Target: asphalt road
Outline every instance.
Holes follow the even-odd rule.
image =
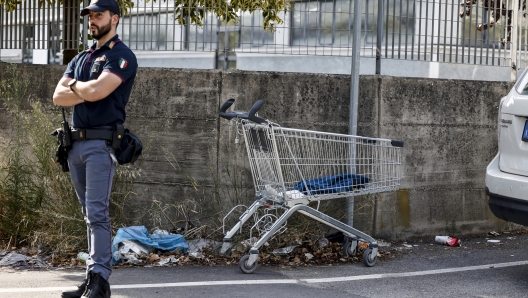
[[[394,258],[381,260],[373,267],[367,268],[360,263],[331,266],[310,266],[293,268],[286,266],[261,266],[252,274],[242,274],[235,265],[210,267],[189,265],[169,267],[116,268],[111,277],[112,297],[321,297],[528,297],[528,274],[527,235],[513,233],[492,237],[462,238],[462,247],[449,247],[434,243],[434,239],[404,243],[394,243],[382,250],[390,251]],[[82,281],[85,272],[80,269],[22,270],[2,268],[0,272],[0,297],[59,297],[62,290],[73,287]],[[489,239],[501,241],[497,243],[489,243]]]

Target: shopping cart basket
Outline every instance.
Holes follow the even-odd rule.
[[[309,206],[310,202],[363,195],[397,190],[400,184],[400,174],[402,141],[296,129],[284,128],[256,114],[263,104],[261,100],[257,101],[248,112],[242,111],[227,111],[235,99],[230,99],[222,105],[219,113],[221,117],[234,121],[244,137],[255,189],[258,200],[245,210],[236,223],[225,235],[220,253],[225,253],[232,247],[232,238],[251,217],[255,217],[259,208],[274,209],[280,208],[284,211],[280,217],[274,217],[267,213],[259,218],[255,218],[256,224],[265,223],[259,238],[253,244],[248,255],[243,256],[238,264],[243,273],[253,273],[257,267],[259,248],[275,234],[284,230],[287,219],[294,213],[298,212],[342,232],[346,239],[343,250],[347,256],[357,252],[358,240],[367,243],[369,247],[363,251],[363,263],[368,267],[374,266],[377,257],[378,245],[375,239]]]

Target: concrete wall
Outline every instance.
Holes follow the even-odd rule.
[[[131,200],[131,224],[150,224],[148,210],[156,199],[168,205],[192,201],[204,204],[212,211],[224,212],[236,203],[253,201],[252,178],[247,166],[245,148],[234,144],[235,130],[230,122],[218,118],[217,114],[220,104],[231,97],[236,99],[234,110],[247,110],[255,100],[262,99],[266,102],[259,115],[287,127],[346,133],[348,128],[350,77],[345,75],[180,69],[140,68],[128,108],[127,125],[143,139],[147,148],[140,165],[141,175],[136,185],[137,196]],[[406,78],[364,75],[360,77],[360,89],[358,135],[404,140],[404,148],[402,189],[396,192],[355,198],[354,227],[378,237],[397,239],[445,234],[464,235],[507,229],[508,225],[494,217],[488,209],[484,188],[485,168],[497,151],[496,132],[496,116],[498,101],[511,89],[512,83],[501,82]],[[64,66],[19,65],[23,76],[29,79],[32,95],[51,106],[53,89],[63,73]],[[9,131],[9,121],[0,121],[0,137],[5,137]],[[6,63],[0,63],[0,80],[6,76]],[[326,205],[343,206],[344,202],[337,200]],[[0,109],[0,119],[5,119],[5,112]]]

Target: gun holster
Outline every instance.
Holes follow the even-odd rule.
[[[113,135],[112,140],[112,148],[116,151],[120,149],[124,137],[125,131],[125,127],[121,124],[116,124],[114,127]]]
[[[57,137],[57,140],[58,146],[55,154],[56,158],[56,162],[60,164],[63,172],[69,172],[69,168],[67,159],[68,157],[68,152],[71,147],[72,146],[65,146],[64,142],[65,138],[64,132],[62,128],[58,128],[50,134]]]

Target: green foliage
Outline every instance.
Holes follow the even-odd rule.
[[[63,175],[54,160],[54,152],[56,141],[51,137],[46,137],[52,130],[52,123],[42,110],[41,105],[37,102],[31,103],[28,99],[28,80],[21,77],[15,64],[10,64],[8,68],[8,78],[0,83],[0,99],[3,103],[9,115],[14,119],[12,123],[13,133],[9,141],[3,146],[2,150],[5,154],[0,165],[2,169],[0,177],[0,239],[8,240],[9,246],[30,245],[44,234],[55,234],[50,232],[42,233],[38,230],[49,228],[56,230],[59,226],[61,230],[69,228],[63,224],[57,225],[57,220],[48,220],[55,215],[54,209],[59,209],[63,215],[63,209],[69,206],[64,198],[70,198],[74,193],[66,175]],[[82,221],[82,217],[77,216],[78,220]],[[77,214],[80,208],[76,207]]]
[[[29,236],[27,241],[30,245],[43,244],[58,252],[84,247],[86,242],[86,226],[83,220],[79,203],[68,173],[63,173],[60,167],[55,161],[55,151],[57,144],[56,138],[49,135],[56,127],[60,120],[58,109],[47,114],[40,102],[33,102],[31,106],[31,110],[27,112],[27,119],[26,126],[28,143],[31,144],[31,157],[33,161],[31,165],[33,172],[26,178],[36,181],[39,192],[43,194],[42,204],[34,211],[38,214],[37,224]]]
[[[4,6],[5,10],[8,12],[14,11],[16,9],[17,5],[23,2],[23,0],[0,0],[0,5]]]
[[[238,11],[254,13],[257,10],[262,10],[263,22],[264,29],[273,32],[275,24],[282,24],[283,20],[277,15],[281,11],[286,11],[290,8],[290,4],[289,0],[234,0],[230,1],[226,0],[175,0],[175,16],[179,24],[187,24],[188,21],[192,24],[203,25],[203,20],[205,16],[205,12],[212,12],[223,21],[227,23],[237,23],[239,19]],[[11,12],[15,10],[18,4],[24,3],[24,0],[0,0],[0,7],[2,4],[7,12]],[[129,15],[134,6],[134,2],[130,0],[117,0],[118,3],[124,15]],[[39,0],[39,6],[41,7],[46,3],[49,5],[53,5],[58,2],[62,5],[64,0]],[[146,0],[147,4],[151,0]],[[156,2],[156,0],[151,1]]]
[[[24,151],[25,145],[23,136],[25,132],[24,129],[24,119],[21,115],[22,106],[26,93],[28,81],[20,78],[14,66],[9,66],[8,71],[12,77],[0,83],[0,98],[3,99],[4,107],[14,115],[13,128],[13,138],[7,143],[4,158],[6,162],[1,164],[2,169],[0,179],[0,234],[8,234],[10,237],[10,242],[16,243],[27,236],[33,228],[36,216],[35,209],[42,203],[42,193],[39,192],[36,182],[26,178],[31,174],[32,170],[30,163]]]
[[[259,9],[262,10],[263,22],[264,29],[273,32],[275,24],[282,24],[283,20],[277,15],[281,11],[286,11],[290,8],[290,4],[288,0],[234,0],[230,1],[222,0],[175,0],[176,7],[175,14],[179,24],[187,24],[187,19],[192,24],[203,25],[203,20],[207,11],[212,12],[225,23],[239,23],[239,11],[252,13]]]

